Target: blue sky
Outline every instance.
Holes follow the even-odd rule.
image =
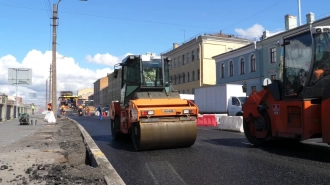
[[[252,39],[260,36],[264,29],[274,32],[284,30],[284,17],[287,13],[298,17],[298,9],[297,0],[234,0],[230,1],[220,0],[119,0],[89,0],[85,2],[77,0],[62,0],[59,5],[59,20],[57,46],[58,53],[71,59],[73,63],[79,63],[80,68],[88,69],[95,72],[104,68],[111,69],[114,61],[119,61],[126,53],[143,54],[147,52],[160,53],[170,49],[175,41],[180,43],[199,34],[219,32],[236,35]],[[11,1],[0,1],[0,57],[13,56],[17,64],[21,63],[32,50],[40,51],[44,55],[51,50],[51,14],[52,4],[59,0],[9,0]],[[317,20],[324,17],[329,13],[330,0],[301,0],[302,23],[306,22],[306,13],[313,12]],[[87,58],[90,54],[89,63]]]

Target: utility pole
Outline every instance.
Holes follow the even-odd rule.
[[[299,21],[298,19],[299,23],[299,27],[300,26],[302,25],[301,18],[301,7],[300,0],[298,0],[298,7]]]
[[[53,15],[52,20],[53,18],[53,25],[52,23],[53,28],[52,47],[52,64],[51,68],[52,74],[51,79],[52,77],[52,108],[55,118],[57,118],[57,90],[56,85],[57,87],[56,76],[57,76],[56,73],[56,39],[57,35],[56,30],[58,16],[57,18],[57,13],[58,4],[53,4]]]
[[[48,100],[47,104],[52,101],[51,95],[52,93],[51,94],[52,90],[52,64],[50,64],[49,73],[49,83],[48,94],[48,98],[47,102]]]
[[[46,102],[45,106],[47,107],[48,101],[48,79],[46,79]]]

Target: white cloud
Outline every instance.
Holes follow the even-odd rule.
[[[236,27],[235,32],[239,34],[240,37],[248,39],[252,39],[256,38],[256,40],[260,40],[259,39],[262,35],[265,30],[265,29],[262,25],[258,24],[254,24],[252,27],[248,28],[245,30],[241,28],[237,28]],[[271,31],[269,32],[269,36],[270,36],[283,32],[283,30],[278,30],[276,31]]]
[[[18,96],[21,96],[23,98],[23,102],[33,102],[37,104],[41,103],[43,105],[45,104],[46,88],[46,80],[49,76],[49,68],[51,63],[52,53],[51,51],[46,51],[45,53],[35,50],[31,50],[25,57],[22,62],[17,61],[15,57],[11,55],[7,55],[0,58],[0,92],[12,96],[16,95],[16,85],[8,85],[8,68],[32,68],[32,85],[18,85]],[[79,89],[89,88],[93,88],[93,83],[98,79],[107,75],[107,73],[111,73],[113,70],[107,67],[93,71],[89,69],[80,67],[76,61],[70,57],[64,57],[60,54],[57,54],[57,91],[69,90],[76,94]],[[37,100],[29,99],[27,94],[31,92],[37,92]]]
[[[112,55],[108,53],[104,54],[102,54],[98,53],[93,56],[89,55],[86,56],[86,59],[88,62],[100,64],[111,66],[113,66],[118,63],[121,63],[122,59],[126,57],[126,56],[131,54],[132,53],[128,53],[121,57],[112,56]]]

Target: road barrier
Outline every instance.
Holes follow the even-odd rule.
[[[216,119],[218,126],[220,123],[221,117],[226,116],[228,116],[228,114],[215,114]]]
[[[218,128],[221,130],[226,130],[240,132],[244,132],[243,127],[243,117],[241,116],[222,116],[220,119],[220,124],[219,122]]]
[[[197,124],[197,126],[216,126],[218,125],[215,114],[204,114],[202,115],[198,115]]]

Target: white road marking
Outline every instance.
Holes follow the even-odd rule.
[[[254,144],[242,142],[243,143],[241,144],[252,145]]]
[[[169,184],[175,184],[186,185],[186,183],[184,181],[171,165],[166,161],[159,161],[157,162],[149,162],[145,164],[148,171],[155,184],[159,184],[159,180],[157,179],[167,179],[170,181]]]

